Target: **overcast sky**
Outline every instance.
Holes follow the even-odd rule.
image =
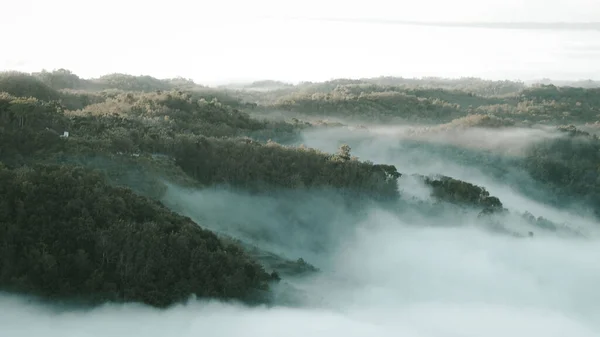
[[[493,76],[506,73],[509,62],[514,69],[513,77],[521,73],[516,70],[526,67],[531,73],[523,77],[570,72],[573,77],[584,76],[583,64],[593,76],[600,70],[596,61],[600,38],[597,32],[580,32],[567,36],[560,32],[535,36],[517,31],[507,32],[503,35],[491,31],[394,27],[370,24],[304,21],[297,18],[335,18],[428,21],[492,21],[579,22],[600,21],[600,0],[423,0],[415,1],[387,0],[353,1],[331,0],[308,0],[296,1],[274,0],[165,1],[117,0],[88,1],[76,0],[0,0],[4,14],[0,23],[5,51],[0,54],[0,68],[32,71],[65,67],[85,77],[114,72],[143,73],[161,77],[179,76],[191,77],[202,82],[216,82],[273,77],[285,80],[316,80],[339,76],[402,75],[413,76],[438,74],[445,77],[455,74]],[[584,60],[572,71],[563,69],[565,56],[571,47],[588,49]],[[519,48],[531,58],[511,59],[507,49]],[[533,59],[544,57],[539,68],[531,68]],[[444,60],[431,56],[440,53],[439,47],[443,47]],[[488,64],[472,62],[488,58]],[[468,57],[474,53],[481,53],[472,60]],[[483,41],[496,38],[494,43]]]
[[[273,16],[368,18],[378,18],[410,20],[437,20],[460,21],[464,20],[483,21],[567,21],[580,22],[600,20],[600,1],[594,0],[415,0],[380,0],[358,1],[336,0],[228,0],[208,1],[176,0],[164,1],[142,0],[84,0],[2,0],[2,7],[12,14],[17,13],[20,18],[30,17],[48,22],[75,18],[85,20],[103,15],[115,15],[120,19],[126,18],[134,22],[147,22],[160,17],[164,23],[177,22],[179,17],[189,20],[202,19],[205,13],[209,13],[215,21],[228,21],[240,17],[250,17]]]

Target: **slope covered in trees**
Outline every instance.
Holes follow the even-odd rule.
[[[501,202],[497,197],[491,196],[486,189],[463,181],[444,176],[437,177],[424,177],[423,179],[426,185],[432,187],[432,195],[436,198],[461,205],[474,206],[480,207],[486,212],[494,212],[503,210],[503,206]]]
[[[158,306],[165,306],[184,299],[193,294],[206,297],[249,299],[253,291],[266,290],[269,277],[263,268],[249,258],[236,246],[223,244],[214,234],[199,227],[189,219],[175,214],[159,204],[137,195],[126,189],[109,186],[100,175],[78,168],[59,166],[37,166],[11,170],[0,166],[0,286],[5,290],[24,292],[57,299],[73,299],[87,302],[118,301],[136,301]]]
[[[364,161],[354,157],[350,146],[341,144],[336,154],[298,145],[308,130],[326,129],[333,124],[322,120],[331,117],[368,123],[417,122],[429,125],[428,132],[452,131],[461,132],[472,128],[497,129],[541,123],[599,123],[597,92],[592,89],[541,86],[526,88],[521,83],[480,81],[473,79],[450,81],[429,78],[418,81],[388,78],[333,81],[292,85],[266,81],[239,88],[206,88],[185,79],[162,80],[146,76],[114,74],[95,79],[83,79],[65,69],[31,74],[9,73],[0,74],[0,159],[4,164],[0,171],[1,288],[56,298],[78,298],[91,301],[140,301],[160,307],[174,303],[193,293],[205,297],[249,299],[267,289],[267,282],[280,276],[267,274],[254,258],[287,276],[318,270],[299,259],[282,259],[247,243],[239,244],[254,253],[251,258],[229,239],[223,240],[157,203],[165,194],[167,182],[194,188],[214,186],[258,194],[275,195],[274,191],[332,191],[353,202],[351,207],[383,201],[392,206],[400,197],[397,184],[401,174],[394,165]],[[439,148],[469,165],[474,161],[501,178],[509,162],[554,192],[556,203],[574,196],[600,210],[599,184],[600,150],[597,137],[572,127],[562,129],[565,136],[533,144],[519,159],[472,152],[445,144]],[[503,203],[480,186],[444,176],[421,177],[435,200],[482,210],[482,215],[503,214]],[[525,219],[536,226],[550,228],[555,225],[544,219],[525,215]]]
[[[552,141],[539,143],[532,147],[525,161],[525,167],[533,177],[547,185],[558,195],[564,197],[574,196],[578,201],[590,204],[600,217],[600,139],[596,136],[579,130],[573,126],[559,128],[565,135]]]
[[[337,80],[320,83],[302,83],[295,86],[263,92],[247,90],[236,90],[237,94],[245,101],[258,104],[262,108],[272,111],[286,111],[311,116],[331,116],[373,123],[395,121],[430,123],[446,123],[454,119],[473,114],[493,114],[501,118],[509,118],[524,123],[539,123],[559,125],[573,123],[592,123],[598,120],[600,113],[599,88],[566,87],[538,84],[528,87],[521,83],[484,81],[475,79],[453,80],[430,79],[414,80],[379,78],[381,79]]]
[[[395,193],[396,169],[385,165],[375,165],[361,162],[346,156],[331,155],[308,149],[279,146],[274,143],[260,143],[247,138],[235,138],[251,136],[260,140],[273,138],[289,139],[307,124],[259,121],[240,111],[215,101],[208,102],[203,99],[194,99],[191,94],[171,92],[157,94],[124,94],[109,98],[102,103],[90,105],[81,110],[65,112],[60,105],[32,99],[25,100],[5,95],[0,102],[0,114],[3,122],[1,126],[6,130],[0,150],[0,157],[8,163],[18,163],[33,156],[60,161],[72,155],[143,156],[163,155],[173,159],[177,166],[204,185],[225,184],[240,188],[275,187],[291,188],[300,187],[320,187],[327,186],[365,192],[373,197],[393,197]],[[59,138],[60,130],[68,130],[69,138]]]
[[[4,164],[1,173],[2,274],[0,278],[0,289],[33,294],[55,299],[72,299],[95,303],[103,301],[139,301],[158,306],[165,306],[181,300],[192,294],[202,297],[264,300],[268,281],[279,277],[270,275],[236,245],[226,244],[210,232],[199,228],[190,220],[172,213],[147,197],[160,200],[165,189],[162,179],[188,186],[224,185],[266,194],[270,189],[332,188],[356,198],[387,200],[397,197],[396,179],[400,176],[393,166],[361,162],[351,156],[349,147],[342,148],[338,154],[328,154],[312,149],[288,147],[267,140],[293,138],[303,129],[314,125],[297,120],[276,122],[259,120],[214,98],[207,100],[200,92],[180,90],[141,92],[142,88],[132,86],[133,91],[77,92],[82,97],[95,97],[68,107],[63,100],[82,86],[72,74],[61,72],[59,79],[49,75],[8,74],[0,95],[0,159]],[[292,262],[270,258],[269,262],[278,268],[294,269]],[[87,169],[97,169],[97,173],[90,173]]]

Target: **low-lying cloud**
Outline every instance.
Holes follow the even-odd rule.
[[[309,131],[305,133],[305,138],[316,138],[333,144],[341,139],[372,139],[376,142],[409,141],[418,141],[427,143],[451,145],[468,149],[484,150],[493,151],[503,155],[521,156],[527,148],[533,144],[557,138],[561,136],[559,132],[547,127],[539,126],[534,128],[516,127],[489,128],[473,127],[459,127],[427,126],[395,125],[391,126],[379,125],[371,125],[366,128],[342,127],[326,130]]]
[[[374,211],[364,223],[356,228],[356,235],[334,254],[335,267],[309,279],[290,282],[310,295],[300,308],[270,307],[250,308],[230,303],[194,301],[162,311],[136,305],[108,305],[88,311],[57,310],[17,297],[5,295],[0,297],[0,328],[6,336],[198,336],[363,336],[367,335],[420,337],[473,336],[505,337],[558,336],[592,337],[600,334],[600,294],[596,291],[600,273],[596,267],[600,254],[598,242],[550,237],[538,238],[519,238],[497,235],[469,226],[446,228],[422,227],[404,224],[392,214],[382,211]]]
[[[431,142],[387,135],[337,129],[306,133],[303,143],[333,153],[341,143],[351,143],[353,154],[364,160],[393,164],[405,175],[398,180],[403,199],[391,207],[368,205],[362,210],[350,209],[334,191],[275,192],[259,195],[224,189],[185,190],[170,184],[164,202],[175,210],[191,217],[204,227],[233,236],[290,259],[302,257],[322,270],[303,278],[286,277],[273,288],[277,300],[272,307],[249,307],[236,303],[196,300],[164,310],[133,304],[109,304],[90,310],[59,308],[20,296],[0,294],[0,335],[61,337],[70,336],[308,336],[506,337],[555,336],[594,337],[600,335],[600,295],[598,291],[600,247],[596,221],[568,209],[557,209],[537,198],[514,188],[515,182],[537,186],[517,169],[499,167],[506,172],[503,180],[487,171],[492,167],[456,159],[443,148],[429,146]],[[431,208],[417,206],[432,204],[431,190],[410,173],[447,175],[483,186],[500,199],[511,213],[494,219],[510,232],[535,231],[535,237],[520,237],[490,230],[487,220],[468,210],[453,209],[431,212]],[[587,237],[569,237],[528,224],[519,216],[524,210],[558,223],[567,222],[582,229]],[[473,135],[472,142],[492,135],[485,133]],[[538,141],[534,135],[522,138],[517,142]],[[295,299],[291,307],[282,298]],[[500,142],[490,147],[496,149],[503,146]],[[496,165],[506,165],[501,159]]]
[[[591,215],[591,210],[574,199],[568,200],[569,204],[559,209],[548,204],[548,198],[552,196],[553,192],[530,177],[528,173],[518,166],[520,157],[528,147],[538,142],[547,141],[564,135],[547,127],[533,128],[514,128],[492,129],[474,128],[451,132],[423,132],[416,134],[412,130],[416,127],[402,126],[370,126],[368,130],[341,128],[305,132],[302,142],[307,146],[321,149],[328,152],[334,152],[343,143],[349,144],[352,149],[351,153],[363,160],[396,165],[399,172],[408,175],[412,174],[433,175],[441,174],[484,187],[494,196],[498,197],[506,208],[519,213],[530,212],[537,217],[542,216],[556,223],[568,223],[578,230],[582,230],[591,235],[598,235],[598,223]],[[400,179],[400,189],[409,195],[419,193],[421,199],[426,192],[407,181]]]

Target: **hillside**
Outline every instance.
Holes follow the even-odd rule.
[[[0,256],[0,287],[4,290],[29,293],[55,299],[75,300],[94,303],[108,301],[136,301],[158,306],[166,306],[185,299],[193,294],[203,297],[250,299],[254,291],[266,290],[270,276],[236,246],[223,244],[214,234],[199,227],[189,219],[173,213],[160,204],[139,196],[126,189],[109,186],[100,175],[80,168],[61,166],[36,166],[11,170],[0,166]]]
[[[281,111],[313,117],[337,117],[364,123],[389,122],[437,124],[450,122],[454,119],[474,114],[493,114],[500,118],[508,118],[524,124],[539,123],[556,125],[592,123],[598,120],[600,113],[599,93],[598,88],[570,87],[558,87],[554,85],[536,84],[528,87],[519,83],[476,80],[444,80],[438,79],[408,80],[391,78],[381,79],[337,80],[321,83],[306,83],[266,92],[257,92],[249,90],[238,90],[234,92],[245,101],[258,104],[260,108],[273,112]]]
[[[265,296],[254,297],[255,292],[267,290],[267,282],[272,279],[254,259],[243,252],[241,248],[227,244],[209,231],[201,229],[189,219],[176,215],[150,199],[161,200],[166,190],[166,181],[188,187],[229,186],[261,194],[278,189],[334,188],[348,197],[387,200],[397,197],[395,182],[399,175],[394,166],[361,162],[350,155],[350,149],[342,147],[336,155],[311,149],[282,146],[269,139],[293,139],[302,129],[314,126],[303,121],[273,122],[254,119],[246,113],[213,99],[209,101],[194,92],[169,91],[144,93],[139,91],[121,92],[79,93],[100,98],[73,110],[61,102],[65,91],[56,91],[32,76],[8,74],[0,101],[0,159],[4,164],[2,171],[2,212],[3,264],[0,289],[33,294],[56,299],[73,299],[95,303],[105,301],[138,301],[157,306],[165,306],[182,300],[193,294],[202,297],[265,300]],[[266,262],[286,273],[295,263],[272,255]],[[28,82],[22,87],[13,85],[12,80]],[[168,273],[172,278],[160,278],[159,273]]]
[[[161,80],[146,76],[116,74],[85,80],[64,69],[30,74],[9,72],[0,74],[0,193],[0,227],[2,266],[0,289],[55,299],[69,298],[94,303],[105,301],[137,301],[161,307],[182,301],[190,295],[258,302],[269,299],[268,282],[318,272],[323,265],[307,263],[299,254],[324,252],[360,223],[373,205],[396,214],[410,209],[422,218],[445,213],[463,217],[463,209],[474,210],[480,227],[502,222],[511,214],[537,230],[556,230],[560,219],[549,220],[540,215],[507,210],[506,203],[480,184],[451,177],[453,166],[443,167],[435,175],[417,172],[419,188],[427,190],[424,201],[406,203],[398,184],[405,170],[429,158],[478,169],[528,197],[564,210],[575,204],[590,208],[600,217],[599,173],[600,161],[597,135],[581,131],[581,123],[591,130],[599,123],[597,89],[546,86],[524,87],[520,83],[491,81],[425,79],[418,81],[389,78],[333,81],[290,85],[266,80],[241,88],[207,88],[184,79]],[[242,208],[228,205],[223,213],[208,217],[210,201],[191,193],[184,206],[171,204],[164,199],[181,188],[229,201],[232,194],[239,200],[287,199],[276,206],[254,205],[256,216],[231,215]],[[489,138],[515,128],[546,134],[542,140],[524,144],[518,154],[501,152],[501,147],[486,149]],[[407,132],[382,138],[377,125],[404,127]],[[317,195],[333,209],[321,210],[311,202]],[[387,153],[377,163],[368,160],[372,153]],[[229,232],[246,234],[244,238],[228,237]],[[234,230],[216,234],[222,225]],[[323,150],[321,141],[336,145]],[[359,122],[369,127],[346,128]],[[296,245],[294,234],[306,241]],[[209,191],[227,191],[227,197]],[[536,124],[545,124],[545,129],[536,129]],[[281,231],[293,237],[283,239]]]

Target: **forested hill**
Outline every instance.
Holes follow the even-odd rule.
[[[588,85],[584,82],[573,82],[564,87],[541,83],[528,86],[521,82],[483,80],[474,78],[452,79],[431,78],[411,79],[388,77],[354,80],[340,79],[319,83],[305,82],[295,85],[274,81],[260,81],[247,85],[236,85],[213,88],[205,87],[185,78],[159,79],[148,76],[135,76],[123,74],[112,74],[93,79],[83,79],[67,70],[60,69],[50,72],[46,71],[30,74],[8,72],[0,74],[0,90],[17,97],[32,96],[42,100],[60,100],[64,106],[71,110],[80,109],[90,104],[103,102],[106,98],[125,92],[141,92],[184,91],[196,99],[203,98],[209,102],[215,99],[228,106],[254,112],[283,111],[320,118],[335,116],[369,122],[402,120],[432,123],[446,122],[473,114],[489,114],[527,124],[540,123],[557,125],[595,123],[600,113],[600,88]]]
[[[573,123],[579,126],[561,127],[563,135],[530,147],[516,163],[534,179],[552,190],[558,204],[565,198],[576,197],[600,210],[600,146],[594,133],[600,120],[598,89],[568,88],[545,85],[530,87],[514,82],[497,82],[468,79],[452,81],[428,79],[417,81],[388,78],[334,81],[293,85],[268,80],[236,88],[207,88],[186,79],[166,79],[116,74],[85,80],[64,69],[30,74],[12,72],[0,73],[0,261],[0,290],[23,292],[54,298],[72,298],[83,301],[138,301],[162,307],[179,301],[190,295],[256,301],[268,298],[269,283],[279,279],[278,270],[263,268],[252,254],[203,228],[210,226],[173,213],[160,203],[169,183],[196,189],[219,188],[258,195],[274,195],[279,191],[332,191],[351,203],[353,212],[368,204],[393,205],[401,196],[397,185],[403,169],[384,162],[375,163],[355,157],[351,147],[342,143],[333,154],[297,144],[308,131],[327,130],[347,123],[384,124],[418,122],[428,125],[431,133],[478,128],[497,129],[538,124],[558,125]],[[479,186],[447,177],[422,177],[425,184],[431,188],[432,197],[458,206],[476,208],[484,214],[504,212],[502,202]],[[313,271],[302,261],[298,266]],[[286,265],[275,261],[269,266]]]
[[[83,169],[64,166],[34,166],[10,170],[0,166],[0,271],[0,287],[5,290],[29,293],[55,299],[74,299],[82,302],[127,301],[141,302],[162,307],[187,299],[192,293],[202,297],[231,298],[246,300],[259,299],[260,292],[268,289],[270,277],[260,265],[253,261],[237,246],[223,244],[213,233],[202,229],[189,219],[173,213],[158,203],[139,196],[129,190],[108,185],[100,175]]]
[[[308,117],[338,117],[366,123],[389,122],[447,123],[454,119],[474,114],[490,114],[502,119],[510,119],[525,125],[539,123],[556,125],[593,123],[597,121],[600,113],[600,88],[566,87],[558,87],[554,85],[537,84],[529,86],[519,83],[504,81],[486,81],[474,79],[454,80],[411,80],[388,78],[378,79],[346,80],[336,80],[320,83],[302,83],[292,87],[280,87],[267,91],[233,88],[234,95],[241,97],[244,102],[258,104],[260,108],[272,111],[284,111]]]
[[[225,104],[209,91],[172,90],[144,92],[139,87],[123,85],[117,90],[98,91],[63,89],[77,87],[74,75],[59,73],[75,81],[69,84],[35,75],[8,73],[0,74],[0,160],[3,164],[0,174],[0,227],[2,266],[0,289],[34,294],[56,299],[75,299],[82,302],[121,301],[139,301],[158,306],[166,306],[193,295],[264,302],[269,282],[278,280],[277,270],[266,271],[239,247],[226,244],[217,236],[158,204],[166,189],[165,180],[189,187],[221,186],[260,194],[279,189],[334,189],[353,200],[391,201],[398,196],[396,180],[400,175],[393,166],[363,162],[352,156],[347,146],[332,154],[304,147],[288,147],[271,140],[294,140],[303,129],[321,126],[306,122],[258,120],[239,109],[244,103]]]

